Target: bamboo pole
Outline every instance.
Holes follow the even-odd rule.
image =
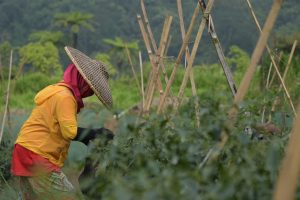
[[[140,28],[144,41],[148,54],[150,62],[152,67],[152,70],[153,72],[156,67],[154,59],[155,57],[152,52],[149,40],[146,33],[145,28],[140,15],[137,15],[137,17]],[[148,82],[146,90],[146,96],[145,94],[146,102],[149,96],[148,93],[149,93],[149,89],[151,78],[152,80],[153,73],[150,73],[150,80],[148,80]],[[160,94],[163,90],[162,89],[162,84],[159,78],[157,81],[158,90]]]
[[[296,114],[296,112],[292,101],[289,93],[284,83],[284,81],[282,77],[281,76],[279,69],[271,52],[271,50],[267,44],[267,41],[266,43],[266,47],[269,54],[274,67],[276,72],[278,76],[285,93],[285,94],[288,99],[290,105],[294,114],[295,116]],[[259,29],[260,33],[262,33],[262,30],[260,25],[257,19],[256,15],[252,6],[249,0],[246,0],[249,8],[251,12],[253,18],[255,22],[258,29]],[[264,48],[264,46],[262,50],[263,52]],[[281,2],[284,0],[280,0]],[[280,4],[279,2],[278,5]],[[255,72],[255,69],[254,70]]]
[[[186,34],[177,58],[174,65],[173,70],[170,77],[160,102],[157,110],[157,114],[160,114],[162,110],[165,100],[168,95],[170,91],[171,86],[173,82],[179,65],[184,54],[188,43],[196,20],[196,18],[199,14],[200,10],[200,6],[198,3],[194,11],[194,13],[190,22],[190,24],[188,30]]]
[[[148,15],[147,14],[144,2],[144,0],[141,0],[140,2],[142,10],[142,11],[146,25],[149,35],[150,39],[151,42],[154,50],[156,52],[158,49],[153,35],[150,24],[149,23]]]
[[[0,134],[0,145],[2,140],[4,129],[6,118],[7,113],[8,109],[9,102],[10,86],[11,76],[12,66],[13,50],[11,50],[10,55],[10,57],[9,72],[7,88],[6,101],[4,112],[3,116],[1,129]]]
[[[168,39],[167,45],[166,46],[165,55],[163,56],[166,56],[168,52],[172,39],[172,36],[171,33]]]
[[[292,47],[289,57],[288,62],[287,62],[283,76],[283,80],[285,80],[286,76],[290,66],[292,59],[294,55],[295,50],[298,42],[299,41],[295,40]],[[282,85],[281,86],[282,88]]]
[[[265,88],[268,89],[269,89],[270,80],[272,68],[273,67],[273,63],[271,61],[270,66],[268,72],[266,84]]]
[[[282,60],[283,54],[283,52],[281,51],[276,61],[275,59],[276,64],[277,63],[278,66]],[[275,79],[276,73],[276,71],[274,71],[274,73],[272,75],[271,81],[269,83],[269,89],[273,83]],[[272,60],[271,62],[273,63]]]
[[[142,95],[141,87],[138,80],[133,64],[130,54],[127,44],[125,45],[125,49],[128,59],[129,63],[131,67],[132,72],[137,85],[138,89],[141,93]]]
[[[298,184],[300,168],[300,147],[299,143],[300,139],[300,103],[298,106],[297,113],[297,117],[295,118],[289,141],[287,146],[286,149],[285,155],[282,161],[280,170],[278,178],[275,186],[275,190],[273,195],[273,199],[276,200],[294,200],[295,198],[296,189]]]
[[[142,108],[144,108],[145,100],[144,84],[143,75],[144,77],[143,72],[143,67],[142,58],[141,51],[139,51],[139,58],[140,68],[141,84],[142,100]]]
[[[184,92],[184,91],[186,87],[188,79],[192,70],[192,68],[194,61],[198,48],[200,42],[206,25],[206,21],[209,16],[211,10],[214,2],[214,0],[210,0],[206,8],[205,13],[203,16],[198,30],[193,48],[191,54],[190,58],[188,60],[188,65],[186,70],[184,76],[178,95],[179,100],[180,102],[183,96]]]
[[[295,40],[292,47],[289,57],[287,64],[286,64],[284,73],[282,77],[283,77],[283,82],[285,82],[285,79],[290,65],[296,48],[297,44],[297,40]],[[280,99],[279,95],[278,97],[277,95],[272,105],[271,111],[272,113],[275,112],[276,107],[279,103]],[[278,94],[279,93],[282,91],[283,86],[281,83],[280,86],[278,90]],[[269,121],[271,121],[271,113],[269,116]]]
[[[160,45],[158,51],[156,51],[160,54],[156,57],[156,67],[154,70],[152,84],[150,84],[149,89],[149,99],[147,100],[145,108],[147,112],[149,110],[153,99],[155,87],[155,84],[159,78],[159,71],[162,61],[161,57],[162,58],[163,57],[166,46],[169,33],[172,21],[172,16],[168,16],[165,21],[165,25],[162,33]]]
[[[278,15],[283,2],[283,0],[274,0],[273,3],[271,10],[268,15],[267,19],[263,28],[256,46],[252,55],[250,64],[242,80],[238,90],[234,99],[234,105],[237,105],[242,102],[245,96],[248,91],[250,84],[256,69],[256,67],[259,61],[260,60],[265,48],[271,31]],[[238,111],[237,106],[233,106],[230,110],[229,115],[230,119],[236,118],[237,113]]]
[[[190,79],[192,90],[192,95],[194,96],[195,100],[195,111],[196,121],[196,125],[199,129],[200,125],[200,107],[197,96],[197,92],[194,77],[193,73],[194,72],[190,73]],[[183,16],[182,2],[181,0],[177,0],[178,13],[180,25],[182,39],[183,41],[186,34],[185,31],[185,28]],[[186,60],[189,60],[190,56],[189,52],[189,48],[187,46],[186,51]]]
[[[152,30],[150,25],[149,20],[146,9],[144,2],[144,0],[141,0],[140,2],[143,15],[145,23],[146,23],[146,27],[149,35],[152,46],[156,55],[159,56],[158,48],[154,38]],[[165,76],[165,80],[168,80],[164,64],[163,65],[163,61],[161,64],[163,75]]]
[[[220,41],[216,32],[215,29],[212,17],[210,16],[207,20],[207,22],[208,32],[211,38],[215,48],[221,65],[227,81],[229,87],[232,93],[233,97],[234,97],[237,91],[236,85],[234,81],[233,76],[230,69],[229,68],[227,63],[226,60]],[[199,3],[201,7],[201,11],[205,14],[206,4],[204,0],[198,0]]]

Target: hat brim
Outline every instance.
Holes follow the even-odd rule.
[[[108,82],[108,74],[106,69],[107,69],[104,63],[92,59],[83,53],[76,49],[69,47],[65,46],[65,50],[68,56],[73,63],[76,67],[79,72],[94,92],[95,94],[103,104],[103,105],[109,109],[111,109],[113,105],[112,97]]]

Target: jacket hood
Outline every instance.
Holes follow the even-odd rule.
[[[37,94],[35,97],[34,102],[37,104],[35,105],[40,105],[42,104],[48,99],[54,95],[58,93],[67,89],[66,87],[59,85],[50,85],[43,89],[39,92]]]

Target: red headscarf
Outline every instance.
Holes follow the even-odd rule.
[[[74,64],[72,62],[66,69],[64,73],[63,80],[64,78],[64,83],[65,83],[70,87],[68,87],[72,92],[75,97],[78,106],[77,109],[77,113],[79,113],[80,109],[84,107],[84,105],[82,99],[83,98],[93,95],[94,93],[93,91],[81,75],[78,71]]]

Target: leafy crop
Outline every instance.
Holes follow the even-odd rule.
[[[120,121],[120,126],[116,134],[114,141],[106,145],[101,141],[96,141],[92,146],[92,151],[90,155],[97,169],[97,177],[82,183],[82,187],[89,190],[88,198],[95,199],[217,199],[271,199],[274,185],[287,137],[285,131],[281,135],[271,136],[265,135],[263,140],[244,134],[245,124],[256,124],[256,112],[250,117],[241,112],[235,128],[230,131],[230,138],[224,149],[219,152],[214,148],[220,139],[221,130],[228,128],[225,111],[229,108],[216,98],[206,98],[201,103],[202,107],[201,114],[201,128],[194,128],[194,113],[192,101],[182,108],[179,115],[167,114],[163,116],[150,115],[147,119],[138,118],[131,116],[127,116]],[[218,153],[218,157],[204,161],[209,151]],[[250,110],[247,106],[243,110]],[[287,131],[291,128],[287,126]]]

